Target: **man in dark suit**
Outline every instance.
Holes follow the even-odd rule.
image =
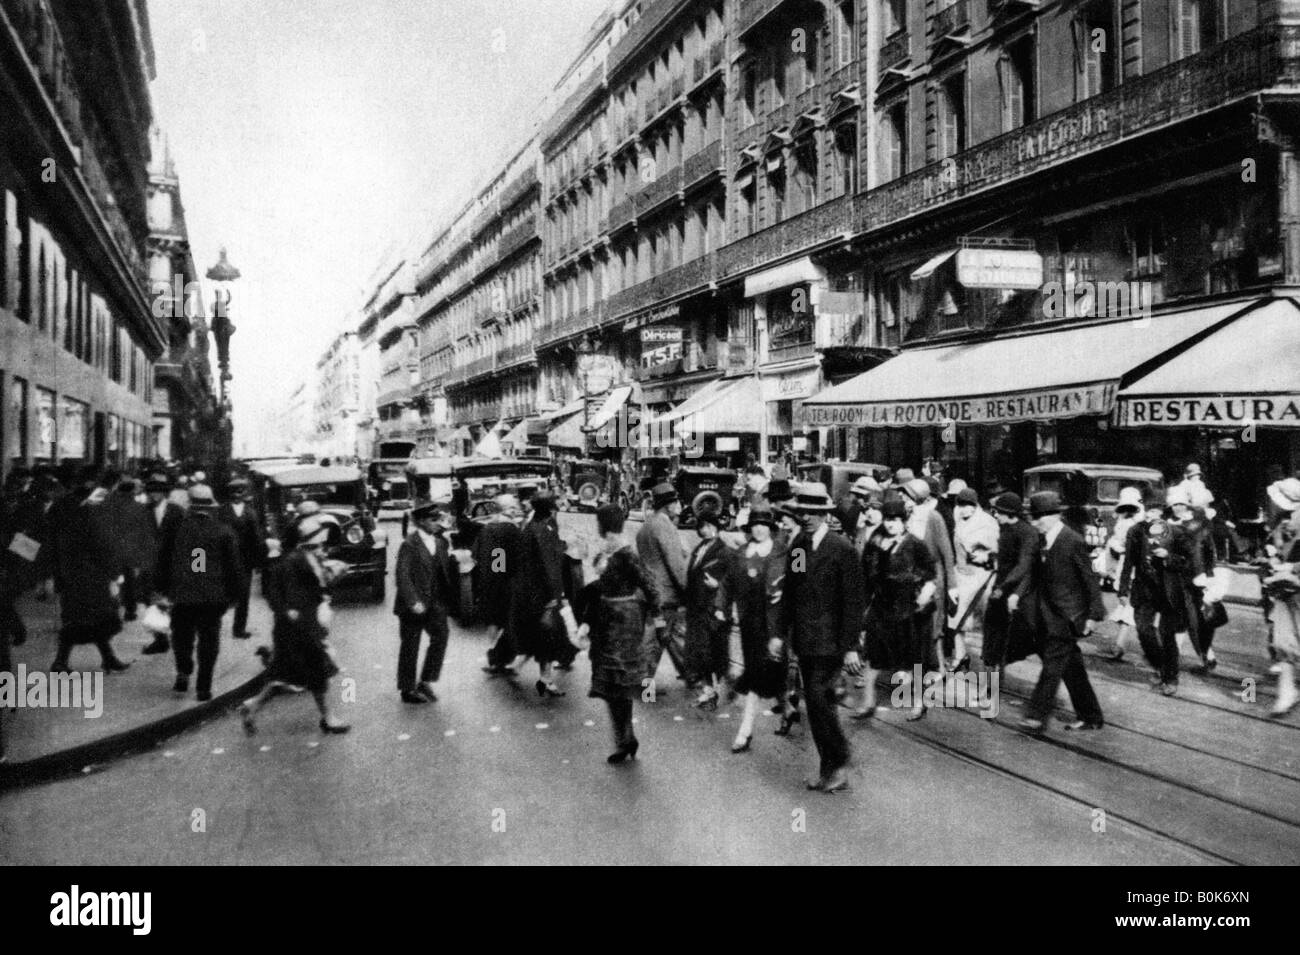
[[[1028,590],[1041,547],[1041,539],[1038,533],[1024,518],[1023,498],[1013,492],[1006,492],[993,499],[991,506],[1000,527],[995,577],[985,617],[982,659],[985,666],[999,668],[1025,658],[1033,652],[1031,636],[1021,614],[1014,612]]]
[[[454,604],[453,588],[457,586],[458,576],[454,569],[446,534],[451,524],[451,513],[438,503],[424,502],[412,509],[411,516],[416,528],[399,546],[395,574],[396,593],[393,610],[399,621],[398,688],[403,701],[412,705],[436,701],[433,685],[439,679],[448,641],[448,611]],[[429,641],[417,684],[416,667],[422,633],[428,633]]]
[[[519,526],[524,516],[519,501],[512,494],[501,494],[494,500],[498,511],[476,536],[473,547],[474,570],[473,575],[474,598],[479,619],[484,621],[496,637],[487,652],[486,672],[495,675],[510,674],[514,672],[510,665],[516,657],[518,642],[510,626],[513,592],[523,571],[523,535]]]
[[[819,777],[807,787],[829,793],[848,788],[849,745],[840,726],[837,709],[836,688],[842,667],[855,675],[862,671],[857,649],[865,610],[864,585],[857,555],[851,542],[842,535],[829,533],[827,517],[835,508],[824,485],[813,483],[800,487],[791,506],[804,518],[805,528],[792,539],[787,557],[785,586],[782,598],[779,632],[790,635],[792,648],[798,659],[803,680],[810,726],[821,761]]]
[[[154,473],[146,482],[149,535],[142,541],[146,551],[141,556],[141,577],[139,593],[151,600],[158,590],[154,577],[158,552],[173,539],[177,529],[186,515],[185,509],[170,500],[172,486],[164,473]],[[141,651],[145,654],[155,654],[164,653],[171,649],[167,634],[155,634],[153,642]]]
[[[196,698],[202,702],[211,699],[211,684],[219,647],[221,624],[225,611],[238,597],[243,576],[234,532],[215,517],[216,503],[211,488],[197,483],[190,488],[190,509],[177,528],[173,537],[160,547],[155,580],[158,590],[172,601],[172,629],[177,675],[174,690],[182,694],[188,690],[190,675],[193,671],[196,637],[198,664]]]
[[[1053,492],[1039,492],[1030,497],[1030,518],[1044,540],[1025,603],[1026,620],[1036,630],[1043,664],[1039,679],[1019,725],[1022,730],[1041,733],[1052,710],[1060,683],[1064,682],[1079,719],[1065,725],[1067,729],[1101,729],[1104,723],[1101,707],[1092,689],[1077,641],[1092,632],[1105,615],[1099,584],[1091,565],[1090,551],[1083,538],[1063,522],[1060,496]]]
[[[247,627],[249,603],[253,572],[264,565],[266,554],[265,540],[259,517],[251,501],[249,482],[244,478],[234,478],[227,484],[227,501],[219,507],[218,518],[233,530],[238,541],[242,567],[244,572],[241,590],[236,604],[233,625],[233,637],[247,640],[251,635]]]

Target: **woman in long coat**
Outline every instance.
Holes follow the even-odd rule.
[[[702,540],[690,554],[687,564],[685,611],[686,625],[686,650],[692,679],[702,682],[702,692],[694,705],[716,711],[719,698],[719,689],[729,670],[729,627],[717,615],[721,581],[726,575],[733,556],[730,548],[721,540],[722,500],[715,492],[702,492],[691,504]]]
[[[875,713],[874,686],[880,672],[904,671],[911,677],[915,666],[925,667],[930,650],[932,629],[929,617],[937,589],[935,561],[926,545],[907,530],[907,512],[902,500],[884,502],[882,509],[882,534],[873,538],[864,548],[862,559],[868,609],[865,616],[866,690],[864,705],[854,718],[869,720]],[[925,713],[922,697],[923,687],[913,685],[913,706],[908,720],[920,719]]]
[[[267,582],[266,598],[274,615],[272,656],[266,674],[267,682],[257,696],[243,703],[239,709],[245,730],[250,736],[256,732],[255,717],[262,706],[281,689],[289,685],[305,687],[315,699],[321,716],[320,727],[324,732],[336,734],[346,733],[351,727],[334,717],[329,703],[328,680],[339,672],[326,644],[328,609],[326,599],[329,573],[320,557],[329,529],[316,517],[308,517],[297,526],[297,547],[273,568]]]
[[[51,671],[67,671],[72,647],[81,644],[94,643],[100,652],[104,669],[111,671],[124,670],[129,666],[117,658],[109,641],[122,630],[119,597],[124,568],[124,562],[103,505],[88,501],[91,488],[84,484],[74,499],[69,499],[60,507],[53,522],[55,557],[55,579],[60,598],[61,620],[58,649]]]
[[[565,549],[554,522],[555,500],[548,495],[540,495],[532,500],[532,516],[523,528],[521,544],[522,566],[512,591],[512,628],[516,635],[518,652],[535,660],[539,667],[538,694],[543,697],[558,697],[566,695],[556,685],[554,679],[554,663],[572,655],[571,647],[560,611],[561,602],[564,598]]]
[[[1279,669],[1276,703],[1271,712],[1272,717],[1283,717],[1300,702],[1300,693],[1296,688],[1295,670],[1300,664],[1300,479],[1290,478],[1273,483],[1268,489],[1268,494],[1278,513],[1271,539],[1271,556],[1272,574],[1263,581],[1263,589],[1270,605],[1272,645]]]
[[[721,588],[718,614],[726,621],[734,616],[739,622],[744,669],[736,683],[736,691],[746,697],[742,721],[732,748],[733,754],[749,751],[760,699],[778,699],[782,706],[782,726],[789,730],[791,704],[785,698],[788,663],[783,654],[774,656],[770,644],[781,635],[778,624],[787,553],[775,538],[776,518],[770,507],[760,503],[751,507],[746,528],[750,539],[747,545],[733,557]]]
[[[647,623],[657,612],[658,598],[635,552],[622,537],[625,515],[617,505],[607,504],[596,510],[597,526],[605,552],[598,556],[595,565],[600,577],[582,589],[578,608],[581,620],[579,633],[590,637],[589,655],[592,671],[590,696],[606,700],[614,730],[615,752],[608,757],[608,762],[616,764],[636,757],[639,746],[632,724],[632,704],[642,690],[645,673],[643,645]]]

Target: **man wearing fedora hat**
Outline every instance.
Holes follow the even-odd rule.
[[[196,695],[199,701],[210,700],[213,672],[219,649],[221,622],[225,612],[237,599],[241,590],[243,573],[234,532],[215,517],[216,503],[211,488],[197,483],[189,491],[190,507],[171,540],[164,541],[159,553],[156,578],[158,590],[171,601],[172,639],[177,672],[174,690],[179,693],[187,692],[194,665],[196,637],[198,664]]]
[[[266,548],[261,521],[251,501],[250,484],[246,478],[236,477],[227,483],[227,499],[218,509],[218,517],[234,531],[239,545],[242,567],[244,572],[240,595],[236,602],[232,636],[244,640],[251,636],[247,627],[249,603],[253,572],[265,564]]]
[[[158,590],[154,581],[158,554],[164,543],[174,538],[176,530],[186,515],[186,510],[170,500],[171,484],[164,472],[159,471],[151,474],[145,482],[146,506],[148,513],[148,535],[141,535],[145,549],[141,556],[141,578],[138,592],[147,599],[152,599]],[[157,633],[151,643],[142,650],[143,654],[149,655],[167,652],[171,647],[166,633]]]
[[[1078,641],[1091,633],[1106,614],[1097,578],[1092,569],[1089,549],[1081,536],[1062,521],[1062,501],[1057,493],[1043,490],[1030,496],[1030,519],[1043,538],[1041,554],[1032,573],[1030,589],[1025,600],[1025,616],[1038,635],[1042,667],[1039,679],[1018,727],[1029,732],[1041,733],[1055,705],[1058,688],[1063,681],[1079,719],[1066,725],[1066,729],[1100,729],[1105,725],[1101,708],[1089,680]]]
[[[685,661],[685,620],[682,608],[687,592],[687,558],[677,526],[677,519],[681,513],[681,504],[674,488],[665,481],[652,488],[652,515],[646,520],[636,536],[637,553],[658,596],[660,613],[655,623],[656,644],[648,649],[647,678],[653,681],[663,654],[667,653],[679,675],[691,687],[693,683],[688,665]]]
[[[399,650],[397,684],[402,701],[411,704],[435,702],[437,698],[433,687],[440,675],[449,636],[448,611],[454,604],[459,580],[445,535],[450,515],[442,504],[424,500],[411,509],[410,515],[415,528],[399,547],[394,575],[395,585],[394,613],[399,619]],[[417,685],[416,672],[421,636],[426,633],[429,639]]]
[[[835,507],[824,485],[812,482],[798,488],[792,507],[805,519],[804,529],[792,539],[787,557],[785,584],[782,596],[779,634],[789,634],[792,650],[798,659],[807,703],[809,723],[820,758],[819,778],[808,783],[809,788],[829,793],[847,788],[850,749],[839,722],[836,690],[842,669],[856,675],[862,670],[857,650],[865,607],[863,575],[853,545],[842,535],[830,533],[826,520]]]

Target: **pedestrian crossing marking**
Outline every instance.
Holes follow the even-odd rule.
[[[406,733],[402,733],[397,737],[399,741],[407,741],[411,739],[411,735]]]

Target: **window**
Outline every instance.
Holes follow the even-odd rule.
[[[757,118],[756,106],[757,96],[757,71],[754,63],[748,63],[743,67],[742,80],[742,126],[747,127],[755,123]]]
[[[9,459],[17,461],[25,461],[27,457],[29,428],[28,413],[28,389],[26,380],[12,376],[9,387],[9,401],[7,447]]]
[[[881,26],[883,38],[888,38],[894,34],[906,29],[906,0],[881,0]]]
[[[959,73],[940,84],[938,95],[938,107],[939,159],[955,156],[966,148],[965,77],[965,73]]]
[[[837,195],[854,195],[858,189],[857,127],[855,123],[845,123],[835,128],[834,136],[834,151]]]
[[[55,395],[53,391],[37,387],[36,392],[37,438],[35,457],[53,462],[56,451],[56,438],[57,432]]]
[[[778,47],[772,54],[770,58],[772,97],[771,109],[775,109],[784,105],[786,98],[786,87],[785,58],[783,54],[783,47]]]
[[[1219,0],[1174,0],[1174,5],[1172,25],[1174,33],[1170,60],[1191,56],[1215,44],[1218,38],[1218,12]]]
[[[1010,46],[998,62],[998,73],[1002,99],[1003,131],[1015,130],[1033,121],[1035,113],[1035,90],[1034,86],[1035,68],[1034,42],[1032,37],[1025,37]]]
[[[794,66],[798,74],[798,82],[797,89],[803,91],[811,88],[816,85],[819,80],[819,41],[820,33],[819,26],[815,23],[809,23],[805,28],[804,50],[801,55],[794,57]],[[830,54],[834,56],[833,49]]]
[[[1165,248],[1162,223],[1158,218],[1139,223],[1128,232],[1128,240],[1130,259],[1130,279],[1158,279],[1164,274]]]
[[[855,0],[845,0],[836,5],[832,14],[833,44],[836,69],[842,68],[855,61],[857,53],[855,11],[854,6]]]
[[[784,168],[779,165],[775,168],[768,171],[768,188],[771,210],[771,224],[777,224],[785,218],[786,188],[786,174]]]
[[[886,110],[881,122],[881,174],[884,181],[890,181],[905,174],[908,166],[907,141],[906,108],[904,104],[900,103]]]
[[[1093,0],[1081,13],[1074,23],[1076,52],[1076,85],[1077,101],[1107,92],[1115,87],[1118,77],[1120,41],[1114,0]]]
[[[745,235],[754,234],[758,229],[758,205],[756,195],[755,177],[751,176],[743,182],[739,191],[740,201],[740,221],[743,226]]]

